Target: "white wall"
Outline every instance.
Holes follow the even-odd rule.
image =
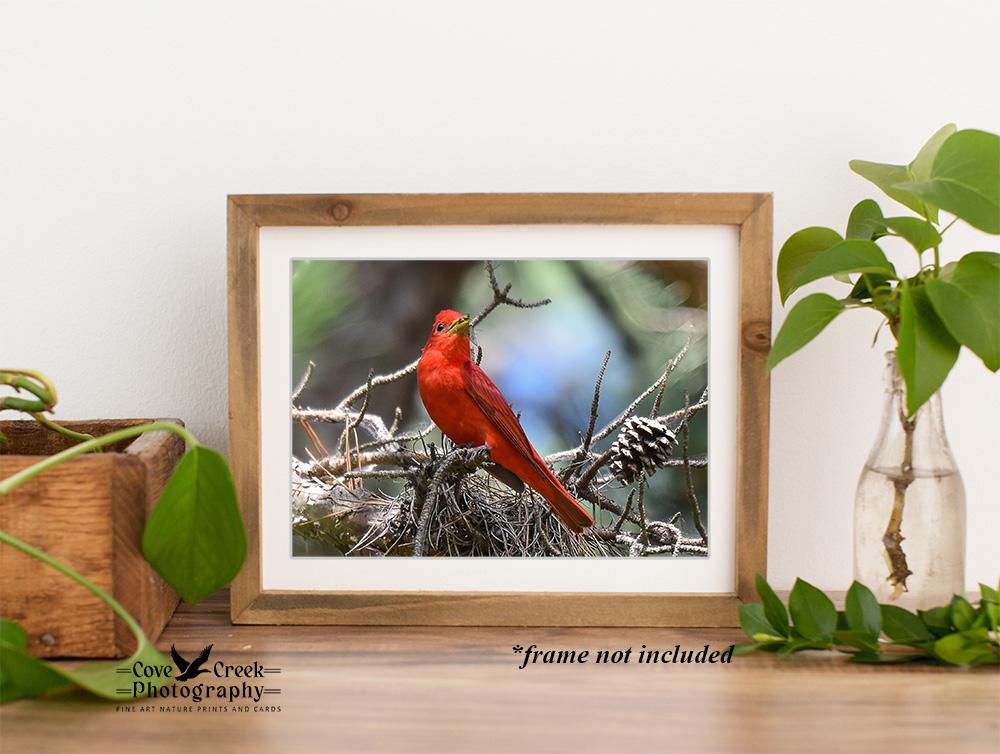
[[[169,2],[3,3],[0,57],[0,361],[43,369],[58,379],[63,417],[180,416],[210,445],[226,445],[225,202],[226,193],[489,191],[773,191],[776,243],[809,223],[842,227],[852,204],[875,191],[845,168],[849,157],[905,162],[935,128],[952,119],[962,126],[1000,130],[1000,101],[993,90],[1000,5],[992,0],[952,4],[905,2],[505,3]],[[881,353],[868,347],[875,316],[847,316],[773,376],[769,576],[785,587],[798,575],[830,588],[850,583],[852,490],[872,438],[880,395]],[[969,496],[968,580],[995,580],[1000,571],[997,439],[1000,415],[996,377],[964,354],[945,391],[946,416]],[[956,225],[948,234],[947,253],[995,247],[997,241]]]

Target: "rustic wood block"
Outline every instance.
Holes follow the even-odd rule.
[[[45,472],[0,499],[0,528],[73,567],[117,599],[136,618],[152,641],[158,637],[177,605],[179,597],[146,562],[140,550],[144,525],[184,448],[184,441],[172,432],[151,432],[98,453],[83,455]],[[28,633],[28,651],[35,656],[104,658],[123,657],[135,650],[135,641],[126,625],[90,591],[30,556],[7,546],[0,546],[0,615],[18,621]],[[4,421],[0,428],[10,442],[0,445],[0,478],[5,478],[75,443],[31,421]],[[141,419],[65,422],[64,426],[96,436],[150,421]]]

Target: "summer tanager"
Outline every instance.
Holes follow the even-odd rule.
[[[431,418],[447,437],[459,445],[485,446],[489,448],[491,460],[537,492],[548,502],[565,525],[576,533],[594,524],[592,516],[563,486],[530,443],[510,406],[494,383],[470,357],[469,317],[451,310],[444,310],[438,314],[418,364],[417,374],[420,396]]]

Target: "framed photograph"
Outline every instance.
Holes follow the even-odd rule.
[[[231,617],[236,623],[322,624],[735,626],[737,603],[754,600],[754,574],[766,572],[769,382],[765,364],[770,342],[772,201],[769,194],[371,194],[361,195],[230,196],[228,210],[230,455],[249,538],[248,561],[231,588]]]

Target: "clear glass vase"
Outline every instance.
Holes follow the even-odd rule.
[[[880,603],[896,604],[909,609],[922,609],[948,603],[953,594],[963,594],[966,532],[965,490],[946,438],[939,393],[931,397],[911,419],[906,416],[905,389],[893,352],[886,354],[885,391],[880,429],[859,480],[855,500],[854,531],[854,578],[870,588]]]

